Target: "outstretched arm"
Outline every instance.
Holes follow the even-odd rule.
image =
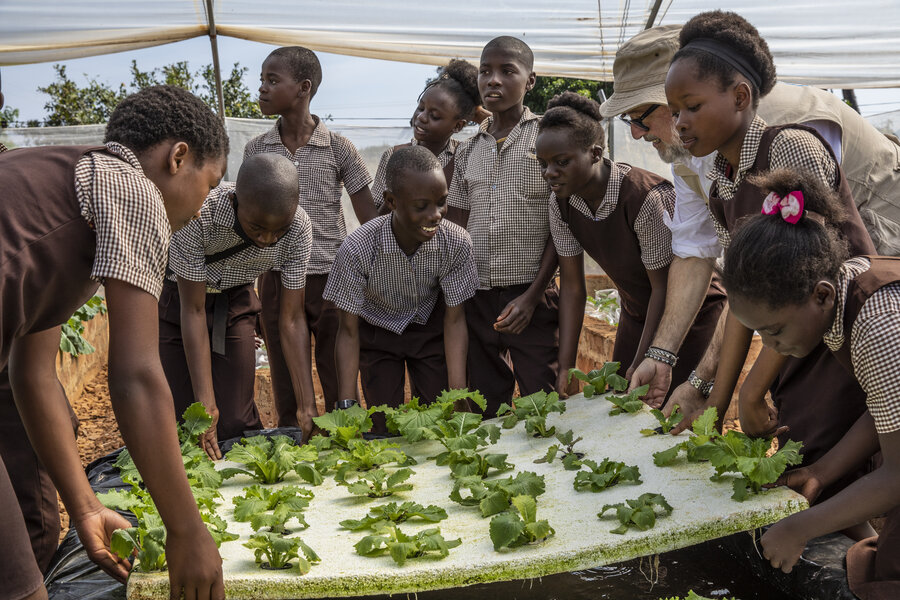
[[[576,367],[578,343],[583,322],[585,305],[587,295],[584,276],[583,253],[575,256],[559,256],[560,276],[559,324],[559,346],[558,361],[559,369],[556,385],[556,392],[563,398],[567,398],[570,392],[577,393],[577,383],[570,384],[568,376],[569,370]]]
[[[300,408],[298,422],[307,437],[314,426],[312,419],[318,415],[311,371],[311,357],[309,331],[305,311],[305,289],[287,289],[282,286],[279,322],[280,337],[297,404]]]
[[[449,389],[463,389],[467,388],[466,368],[468,345],[468,333],[465,316],[464,305],[447,306],[444,317],[444,338],[445,354],[447,365]]]
[[[350,195],[350,199],[356,216],[361,224],[365,223],[378,215],[369,185]]]
[[[360,348],[358,326],[359,317],[340,309],[339,313],[340,318],[338,331],[335,346],[335,360],[337,364],[339,400],[347,399],[358,400],[359,354]]]
[[[504,333],[519,334],[529,325],[537,304],[542,301],[546,290],[557,269],[558,263],[558,257],[552,237],[549,235],[542,255],[538,274],[526,291],[522,294],[508,303],[498,316],[494,326],[495,330]]]

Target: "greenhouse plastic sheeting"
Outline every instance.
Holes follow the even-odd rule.
[[[403,0],[270,0],[264,4],[242,0],[217,0],[213,2],[217,34],[277,45],[302,45],[321,51],[397,61],[443,65],[449,56],[477,60],[484,43],[497,35],[508,34],[522,38],[535,50],[537,74],[611,80],[613,60],[618,46],[647,26],[656,1],[569,0],[563,3],[523,0],[486,3],[473,0],[408,2]],[[728,3],[727,8],[746,16],[769,42],[781,80],[834,88],[886,87],[900,84],[900,8],[895,0],[830,0],[782,2],[774,0],[742,0]],[[207,35],[210,29],[204,0],[159,0],[155,2],[6,0],[0,3],[0,65],[54,61],[136,49]],[[710,0],[661,0],[653,25],[683,23],[701,11],[721,8],[723,3]]]

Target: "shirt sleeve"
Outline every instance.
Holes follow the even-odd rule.
[[[468,154],[467,150],[470,144],[471,138],[461,143],[456,151],[454,162],[454,170],[447,201],[448,206],[468,211],[471,209],[467,183],[465,180],[465,170]]]
[[[333,136],[332,143],[335,143],[339,138],[341,141],[338,148],[338,158],[340,166],[340,176],[346,190],[349,195],[353,195],[369,185],[373,181],[364,161],[359,153],[351,141],[345,138],[337,136]]]
[[[372,185],[371,191],[375,207],[380,210],[384,203],[383,193],[386,188],[386,168],[389,160],[393,153],[393,148],[388,148],[382,155]]]
[[[298,230],[299,234],[297,242],[291,249],[288,259],[281,266],[281,284],[286,289],[300,289],[305,287],[306,278],[312,245],[312,227],[311,222],[307,214],[302,208],[298,207],[295,214],[294,225]]]
[[[675,196],[675,202],[674,211],[671,217],[667,213],[663,215],[664,222],[672,233],[672,253],[681,258],[697,257],[702,258],[718,258],[721,253],[721,246],[707,207],[706,200],[689,186],[682,177],[673,173],[673,180]]]
[[[675,193],[672,185],[666,182],[652,188],[648,193],[642,205],[634,224],[634,229],[641,251],[641,259],[646,269],[651,270],[658,270],[666,267],[672,262],[672,232],[666,226],[663,219],[672,210],[675,200]]]
[[[205,244],[202,219],[195,219],[173,234],[169,250],[169,267],[174,274],[183,279],[195,282],[206,282]],[[203,210],[207,210],[206,205]]]
[[[863,319],[862,314],[865,307],[852,328],[851,339],[851,359],[856,377],[865,393],[867,406],[873,418],[877,432],[883,434],[900,430],[900,395],[896,383],[897,366],[900,362],[900,345],[897,332],[900,332],[900,314],[897,310],[883,311]],[[878,295],[888,293],[885,287],[866,301],[866,305],[876,300]],[[898,293],[896,286],[890,286],[895,288],[894,294]]]
[[[352,237],[348,237],[340,247],[337,253],[332,269],[329,274],[323,294],[323,299],[332,301],[338,308],[350,314],[359,315],[365,303],[365,291],[368,281],[368,277],[362,266],[361,256],[359,250],[353,242]]]
[[[449,267],[446,273],[441,276],[440,283],[444,296],[446,306],[458,306],[475,295],[479,283],[472,242],[467,232],[463,230],[460,236],[460,242],[453,253],[448,259]]]
[[[770,153],[770,166],[772,170],[780,168],[803,169],[822,181],[830,188],[834,187],[837,172],[835,162],[823,144],[810,132],[797,129],[785,129],[776,136],[772,143]]]
[[[96,168],[93,177],[93,222],[97,237],[97,247],[91,277],[100,282],[110,279],[118,279],[135,286],[159,298],[168,257],[171,230],[160,193],[154,184],[140,173],[118,169],[106,169]]]
[[[558,255],[567,257],[579,255],[583,253],[583,248],[572,233],[568,225],[562,218],[557,201],[554,194],[550,199],[548,203],[548,214],[550,230],[556,250]]]

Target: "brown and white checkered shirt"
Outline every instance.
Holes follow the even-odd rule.
[[[874,419],[876,430],[883,434],[900,430],[900,395],[897,391],[897,382],[900,375],[900,284],[890,284],[880,289],[864,303],[852,327],[850,337],[850,353],[855,375],[866,395],[868,409]],[[837,351],[845,341],[844,320],[844,309],[849,283],[870,268],[870,261],[863,257],[854,257],[845,262],[841,269],[837,289],[837,308],[834,322],[824,337],[825,344],[833,351]]]
[[[778,134],[771,143],[769,169],[788,168],[803,168],[833,189],[837,175],[837,166],[828,149],[810,132],[797,129],[785,129]],[[732,199],[741,183],[755,163],[761,140],[767,126],[764,120],[756,116],[748,129],[741,148],[738,169],[733,181],[727,174],[729,170],[729,162],[717,152],[712,170],[706,176],[718,184],[718,194],[726,202]],[[710,212],[721,246],[726,249],[730,244],[731,236],[727,229]]]
[[[362,225],[350,235],[341,247],[323,293],[323,298],[334,302],[341,310],[358,315],[371,324],[401,335],[410,323],[426,324],[442,290],[447,306],[457,306],[474,296],[478,282],[471,239],[464,229],[446,220],[442,220],[434,237],[421,245],[412,256],[406,255],[399,247],[391,226],[392,214],[378,217]]]
[[[0,143],[0,153],[7,151],[8,151],[8,149],[4,144]]]
[[[289,230],[274,244],[263,249],[253,244],[222,260],[206,264],[206,256],[222,252],[245,242],[234,230],[236,217],[233,202],[234,183],[223,183],[210,193],[202,206],[199,218],[192,221],[173,235],[169,253],[169,266],[173,274],[170,279],[175,282],[175,275],[187,280],[196,282],[205,281],[208,287],[220,290],[251,283],[261,274],[270,270],[280,271],[282,285],[288,289],[299,289],[305,287],[306,271],[312,244],[312,227],[309,218],[303,209],[298,206]]]
[[[542,256],[549,234],[548,202],[550,197],[550,188],[543,178],[534,150],[540,119],[526,107],[521,119],[508,135],[499,150],[497,140],[488,133],[492,117],[483,122],[478,133],[461,143],[456,151],[455,167],[448,198],[448,205],[469,211],[467,228],[472,238],[481,289],[531,283],[538,274]]]
[[[380,210],[384,203],[383,193],[386,188],[386,170],[388,161],[395,151],[396,147],[390,147],[382,154],[372,186],[372,195],[376,207]],[[437,157],[442,167],[446,166],[453,157],[457,147],[460,142],[452,137],[447,144]],[[418,145],[418,141],[414,137],[411,141],[411,145]]]
[[[96,252],[91,277],[102,283],[110,278],[124,281],[151,294],[158,299],[161,292],[172,231],[166,213],[162,195],[154,183],[146,177],[135,154],[123,145],[109,141],[106,148],[122,160],[101,152],[92,152],[79,159],[75,169],[75,189],[82,215],[96,233]]]
[[[641,252],[641,259],[647,270],[657,270],[667,267],[673,259],[671,237],[671,230],[665,225],[663,214],[673,215],[675,200],[675,192],[671,183],[663,182],[649,191],[634,223],[634,230]],[[610,165],[610,176],[605,195],[596,211],[592,213],[585,200],[577,195],[572,195],[568,200],[569,206],[594,221],[602,221],[609,217],[617,206],[623,179],[631,169],[630,165],[614,162],[604,159]],[[552,194],[549,203],[549,215],[550,229],[557,252],[561,256],[576,256],[583,253],[583,248],[561,216],[555,194]]]
[[[251,140],[245,145],[244,158],[261,153],[278,153],[290,159],[297,168],[300,187],[299,203],[309,216],[313,230],[313,246],[308,268],[308,274],[326,274],[330,271],[338,249],[347,235],[341,201],[342,185],[352,195],[366,187],[372,180],[363,160],[353,144],[347,138],[332,132],[314,115],[317,125],[308,143],[292,153],[282,143],[279,129],[281,122],[280,118],[270,131]]]

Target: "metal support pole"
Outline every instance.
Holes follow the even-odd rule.
[[[212,53],[216,92],[218,104],[218,113],[220,117],[224,122],[225,116],[224,96],[217,43],[217,38],[213,4],[213,0],[206,0],[206,5],[209,28],[209,35]]]
[[[647,22],[644,29],[648,29],[654,26],[654,22],[657,16],[662,0],[655,0],[654,5],[652,6],[650,14]]]

